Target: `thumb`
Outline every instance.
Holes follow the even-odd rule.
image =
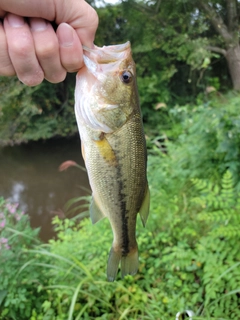
[[[88,47],[92,47],[94,41],[95,35],[98,25],[98,16],[96,12],[88,3],[83,0],[63,0],[63,10],[59,11],[56,10],[56,23],[59,24],[63,22],[67,23],[74,28],[82,44]]]
[[[41,18],[45,19],[49,21],[55,21],[58,25],[63,22],[67,23],[74,28],[82,44],[91,47],[94,40],[95,35],[98,25],[98,16],[96,12],[88,3],[83,0],[26,0],[22,1],[10,0],[0,0],[0,17],[4,16],[6,12],[12,13],[18,15],[25,17],[32,17]]]

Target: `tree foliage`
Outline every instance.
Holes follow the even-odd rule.
[[[162,0],[137,2],[137,1],[130,0],[126,2],[128,7],[138,11],[141,15],[141,19],[137,19],[135,24],[141,21],[147,22],[138,28],[142,36],[135,38],[143,42],[138,44],[146,49],[145,40],[151,49],[156,48],[159,54],[164,53],[171,57],[177,68],[177,61],[181,62],[190,66],[192,70],[201,70],[200,77],[205,70],[210,66],[211,58],[219,58],[219,55],[213,54],[212,52],[223,55],[226,59],[230,75],[235,89],[240,90],[239,61],[240,54],[238,34],[239,16],[239,2],[236,0],[209,1],[203,0],[190,0],[166,1]],[[129,20],[132,15],[132,10],[127,10]],[[134,17],[130,21],[134,24]],[[190,76],[187,80],[192,78]]]
[[[120,43],[130,40],[132,44],[133,56],[137,66],[139,94],[143,112],[144,121],[154,127],[156,122],[154,108],[158,106],[173,106],[177,103],[181,105],[195,101],[198,96],[210,88],[223,91],[231,87],[230,73],[232,75],[230,64],[238,75],[237,66],[229,62],[234,60],[233,54],[237,55],[238,45],[237,27],[239,18],[239,1],[231,0],[210,1],[202,0],[184,0],[170,1],[162,0],[142,1],[126,0],[112,6],[107,5],[97,8],[100,22],[95,41],[98,46]],[[73,94],[75,82],[75,76],[70,74],[64,83],[55,85],[45,82],[35,88],[28,88],[22,85],[14,78],[0,78],[0,108],[1,112],[0,125],[0,138],[1,144],[19,143],[31,139],[45,139],[58,135],[64,136],[74,134],[77,130],[73,108]],[[92,5],[99,4],[92,1]]]
[[[96,38],[97,45],[118,43],[131,40],[139,77],[138,82],[147,134],[147,143],[149,151],[148,174],[151,193],[151,212],[146,230],[138,224],[137,233],[140,255],[140,265],[138,275],[111,283],[105,281],[105,267],[110,244],[110,228],[106,220],[92,226],[87,219],[79,224],[72,220],[54,220],[58,237],[47,244],[41,244],[37,238],[38,231],[31,230],[28,217],[0,198],[0,256],[1,260],[0,277],[0,320],[25,319],[37,320],[96,319],[174,319],[178,311],[193,310],[198,319],[239,319],[240,261],[239,247],[240,243],[239,223],[240,125],[239,106],[240,96],[235,91],[224,96],[221,92],[226,85],[227,73],[219,74],[219,66],[227,67],[226,62],[219,55],[232,48],[223,35],[228,33],[235,37],[236,19],[230,20],[239,9],[239,1],[176,0],[140,1],[127,0],[117,5],[99,8],[100,25]],[[28,88],[14,78],[0,78],[0,135],[2,144],[22,142],[31,139],[47,138],[57,135],[68,135],[76,132],[73,104],[74,76],[70,76],[63,84],[53,85],[45,82],[35,88]],[[218,21],[221,31],[215,31]]]
[[[75,122],[73,92],[74,88],[74,78],[69,77],[62,83],[55,85],[49,83],[45,81],[37,87],[28,87],[24,85],[14,77],[10,78],[0,77],[0,91],[4,93],[0,96],[0,145],[13,144],[21,143],[30,140],[47,139],[56,136],[66,136],[71,135],[77,132],[77,127]]]

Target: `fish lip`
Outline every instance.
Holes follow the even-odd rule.
[[[84,62],[88,69],[88,66],[86,62],[86,57],[92,61],[92,63],[99,64],[105,64],[117,62],[117,61],[126,59],[129,55],[131,52],[131,46],[130,41],[125,42],[127,43],[122,44],[99,47],[95,45],[92,49],[88,48],[85,46],[83,46],[84,56]]]
[[[131,47],[131,45],[130,41],[125,42],[127,43],[122,44],[112,45],[100,47],[96,46],[96,45],[91,49],[83,45],[83,50],[89,52],[95,52],[95,50],[102,51],[110,51],[119,52],[124,51],[129,48]]]
[[[83,46],[84,53],[83,57],[85,66],[90,74],[91,74],[97,79],[102,82],[106,81],[107,74],[115,72],[119,73],[118,72],[119,68],[121,68],[123,61],[129,61],[129,67],[132,68],[133,64],[131,54],[131,45],[129,41],[125,42],[127,43],[114,45],[99,47],[95,45],[92,49]]]

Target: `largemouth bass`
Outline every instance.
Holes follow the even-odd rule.
[[[137,216],[138,212],[145,227],[149,211],[149,192],[146,171],[147,155],[136,81],[136,71],[134,62],[132,58],[130,42],[121,45],[105,46],[101,48],[96,46],[92,49],[84,48],[84,60],[85,66],[78,72],[75,93],[75,112],[81,139],[82,153],[85,163],[92,191],[92,201],[90,207],[90,216],[93,224],[105,216],[109,219],[112,229],[114,238],[107,265],[107,279],[113,282],[117,275],[119,264],[121,260],[121,273],[123,278],[126,274],[134,275],[138,269],[138,248],[135,234]]]

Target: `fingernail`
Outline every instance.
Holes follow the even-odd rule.
[[[7,18],[10,26],[15,27],[20,27],[24,25],[25,23],[24,17],[23,19],[22,17],[12,14],[8,14],[8,17]]]
[[[30,21],[30,26],[33,31],[43,31],[47,29],[47,24],[45,20],[44,19],[36,18],[31,18]]]
[[[66,47],[72,46],[73,44],[73,39],[74,41],[73,34],[73,30],[67,23],[63,23],[59,26],[58,31],[58,35],[59,41],[61,46]]]

